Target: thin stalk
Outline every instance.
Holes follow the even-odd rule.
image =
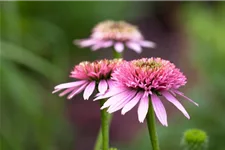
[[[109,148],[109,115],[106,110],[107,109],[103,109],[102,111],[101,109],[101,125],[102,131],[101,129],[102,135],[102,150],[108,150]],[[104,106],[103,105],[105,101],[106,100],[100,100],[100,106]]]
[[[111,123],[112,117],[112,115],[108,114],[106,111],[106,109],[102,110],[101,111],[101,127],[98,134],[94,149],[95,150],[105,150],[104,147],[105,145],[105,149],[107,147],[109,147],[109,127]],[[122,58],[123,56],[123,54],[121,53],[116,52],[118,51],[113,50],[113,58]],[[105,100],[100,100],[100,106],[102,106],[104,104]],[[101,148],[102,145],[102,149]],[[108,150],[107,148],[106,150]]]
[[[151,98],[149,98],[149,107],[146,119],[147,119],[147,124],[149,133],[152,146],[152,149],[155,150],[160,150],[159,145],[157,134],[156,128],[155,117],[153,108],[151,100]]]
[[[118,51],[113,50],[113,58],[122,58],[123,56],[123,54],[121,53],[116,52]]]
[[[100,150],[102,145],[102,134],[101,130],[102,131],[100,126],[100,129],[98,133],[97,140],[96,139],[94,150]]]
[[[102,144],[102,128],[101,126],[97,137],[97,139],[95,145],[94,150],[101,150]],[[109,120],[109,125],[110,125],[112,117],[112,115],[108,114],[109,119],[108,122]]]

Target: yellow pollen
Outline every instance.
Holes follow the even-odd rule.
[[[124,21],[115,21],[109,20],[107,21],[102,22],[98,24],[97,24],[93,30],[93,34],[95,35],[95,33],[100,33],[103,39],[107,39],[122,40],[128,40],[134,38],[142,39],[143,38],[142,35],[136,26],[130,24]]]
[[[162,65],[162,64],[153,60],[150,60],[144,61],[143,60],[141,61],[134,62],[135,66],[148,70],[149,69],[156,69],[161,67]]]

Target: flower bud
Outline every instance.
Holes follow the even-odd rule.
[[[183,148],[183,150],[206,150],[207,148],[208,142],[208,138],[207,134],[203,130],[195,129],[190,129],[186,131],[185,132],[182,139],[181,144]]]

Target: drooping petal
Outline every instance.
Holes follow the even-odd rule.
[[[136,95],[136,91],[130,91],[126,97],[122,99],[119,100],[121,101],[119,101],[113,105],[111,105],[107,111],[108,113],[112,113],[119,110],[120,109],[126,105],[127,103],[128,102]]]
[[[120,42],[117,42],[114,47],[117,52],[120,53],[124,50],[124,44]]]
[[[190,117],[186,110],[185,109],[179,101],[173,96],[168,92],[166,91],[164,91],[160,93],[166,98],[166,99],[177,107],[189,120],[190,118]]]
[[[79,86],[88,82],[86,80],[82,80],[80,81],[65,83],[61,84],[54,87],[56,88],[53,89],[61,89],[74,87]]]
[[[104,49],[105,48],[109,47],[113,45],[113,41],[111,40],[107,41],[106,40],[103,44]]]
[[[170,93],[174,96],[176,96],[176,93],[172,90],[170,90]]]
[[[120,92],[121,91],[119,87],[118,89],[115,85],[114,81],[110,80],[107,80],[108,88],[108,90],[104,93],[100,93],[100,92],[96,94],[96,97],[100,97],[105,96],[111,97],[109,96],[115,95],[113,94],[108,96],[109,92],[110,93],[116,90],[116,91]],[[104,97],[106,98],[108,97]]]
[[[129,93],[128,91],[124,91],[124,92],[118,94],[111,97],[105,102],[101,108],[102,109],[106,108],[116,103],[127,96]]]
[[[95,96],[97,96],[94,100],[94,101],[107,98],[118,94],[126,91],[130,91],[128,89],[122,88],[115,88],[111,89],[105,93],[101,94],[103,93],[99,93]]]
[[[99,92],[101,93],[105,93],[108,87],[108,84],[106,80],[100,80],[98,87]]]
[[[115,82],[110,79],[111,80],[107,80],[108,85],[108,89],[110,89],[110,90],[115,87]]]
[[[91,47],[92,52],[93,51],[99,50],[102,46],[101,43],[98,43],[94,45]]]
[[[128,47],[138,53],[141,53],[142,51],[142,49],[140,45],[134,42],[128,42],[126,43],[127,47]]]
[[[58,95],[61,96],[59,97],[66,95],[68,93],[69,93],[74,90],[78,88],[79,87],[72,87],[67,89]]]
[[[53,91],[52,94],[53,94],[63,89],[57,89]]]
[[[75,40],[72,42],[76,45],[78,45],[82,47],[87,47],[95,44],[96,42],[96,40],[91,38],[89,39],[79,40]]]
[[[74,96],[78,94],[83,90],[84,90],[84,89],[87,85],[89,83],[86,83],[84,84],[77,89],[73,90],[74,91],[70,94],[69,94],[67,98],[70,99]]]
[[[146,117],[148,110],[149,106],[149,102],[148,97],[142,97],[139,104],[138,111],[138,118],[139,122],[143,123],[145,118],[146,118]]]
[[[179,95],[183,97],[189,101],[193,103],[197,106],[200,106],[198,104],[189,98],[185,96],[182,92],[175,90],[172,91]]]
[[[93,81],[89,83],[85,89],[83,95],[84,100],[88,100],[91,95],[93,92],[95,88],[95,83],[96,85],[95,81]]]
[[[149,41],[140,41],[140,45],[144,47],[153,48],[157,47],[155,46],[157,45],[153,42]]]
[[[168,126],[167,119],[167,114],[164,106],[160,99],[159,99],[157,95],[153,94],[152,93],[151,97],[153,108],[157,117],[162,124],[162,125],[167,126]]]
[[[104,41],[99,41],[101,40],[97,41],[96,42],[91,48],[93,51],[100,50],[98,49],[105,48],[106,45],[107,47],[107,43]]]
[[[122,110],[121,113],[123,115],[130,110],[138,103],[141,98],[142,96],[143,98],[143,92],[138,92],[136,96],[125,105]]]

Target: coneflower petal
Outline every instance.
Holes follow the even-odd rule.
[[[113,45],[113,41],[111,40],[107,41],[106,40],[103,44],[103,47],[106,48],[107,48]]]
[[[61,89],[56,89],[51,93],[53,94],[57,92],[63,90]]]
[[[93,81],[89,83],[86,87],[84,91],[83,96],[84,100],[88,100],[90,96],[94,91],[95,87],[95,83],[96,85],[95,81]]]
[[[73,92],[69,94],[67,98],[70,99],[81,92],[83,91],[81,90],[84,90],[88,83],[83,84],[80,88],[79,86],[79,88],[74,90]]]
[[[97,97],[94,99],[94,101],[107,98],[118,94],[129,90],[121,88],[114,88],[112,89],[108,89],[110,90],[103,94],[101,93],[96,94]]]
[[[120,53],[124,50],[124,44],[121,42],[117,42],[114,47],[117,52]]]
[[[76,40],[73,41],[74,44],[79,45],[82,47],[87,47],[95,44],[96,42],[97,41],[91,38],[90,39]]]
[[[152,93],[151,97],[153,108],[157,117],[161,123],[162,125],[167,126],[168,126],[167,119],[167,114],[164,106],[160,99],[159,99],[157,95],[153,94]]]
[[[167,100],[173,104],[175,105],[173,106],[176,106],[189,120],[190,118],[190,117],[186,110],[185,109],[179,101],[173,96],[168,92],[166,91],[164,91],[160,93],[167,99]]]
[[[65,95],[78,88],[80,87],[72,87],[67,89],[58,95],[60,96],[60,97]]]
[[[148,97],[142,97],[139,104],[138,111],[138,118],[139,122],[143,123],[148,111],[149,106],[149,102]]]
[[[142,51],[142,49],[140,45],[134,42],[128,42],[126,43],[127,47],[128,47],[138,53],[141,53]]]
[[[120,109],[124,107],[127,103],[128,102],[135,96],[137,92],[135,91],[130,91],[128,92],[126,97],[115,104],[110,106],[108,110],[107,111],[107,112],[112,113],[119,110]]]
[[[123,108],[121,112],[122,116],[123,115],[127,112],[131,110],[139,101],[141,98],[142,96],[143,98],[143,92],[138,92],[135,97],[128,102]]]
[[[108,87],[108,84],[106,80],[100,80],[98,87],[99,92],[101,93],[105,93]]]
[[[139,42],[141,46],[151,48],[155,48],[156,46],[157,45],[153,42],[149,41],[141,41]]]
[[[101,108],[102,109],[106,108],[112,105],[117,103],[119,101],[124,98],[128,95],[128,91],[123,91],[125,92],[120,93],[109,98],[104,104]]]
[[[183,97],[189,101],[197,106],[199,106],[198,103],[194,102],[194,101],[187,97],[181,92],[177,90],[173,90],[175,93]]]
[[[63,83],[59,85],[55,86],[55,89],[61,89],[73,87],[79,86],[88,82],[89,81],[83,80],[79,81],[66,83]]]
[[[98,50],[103,47],[103,44],[100,42],[96,43],[90,48],[94,51]]]

